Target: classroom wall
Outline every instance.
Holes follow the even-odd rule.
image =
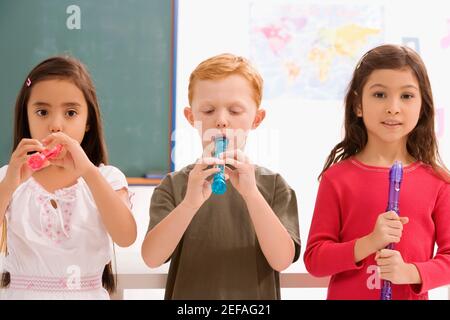
[[[177,84],[175,165],[177,169],[193,161],[201,152],[200,139],[184,118],[183,109],[188,104],[187,89],[190,72],[205,58],[224,52],[230,52],[250,58],[266,79],[262,106],[267,112],[266,118],[261,126],[250,134],[246,152],[254,162],[280,172],[297,193],[299,206],[301,241],[306,244],[318,186],[317,178],[330,151],[342,138],[343,102],[344,92],[354,67],[362,54],[372,47],[382,43],[408,44],[419,51],[428,69],[434,95],[437,113],[436,128],[441,154],[445,162],[450,166],[450,98],[447,87],[450,68],[450,14],[445,3],[435,0],[425,2],[393,1],[319,1],[274,1],[229,0],[225,3],[215,0],[181,0],[179,4],[178,23],[178,47],[183,49],[177,60]],[[350,32],[343,32],[342,43],[350,48],[347,57],[332,57],[328,75],[322,83],[318,75],[319,67],[314,68],[315,62],[307,59],[313,50],[320,48],[325,52],[340,39],[338,33],[347,24],[352,24],[368,35],[359,38]],[[302,74],[289,85],[288,76],[282,76],[288,63],[298,65]],[[265,43],[261,29],[270,26],[278,29],[279,37]],[[299,261],[288,269],[289,272],[306,272],[303,262]],[[268,66],[266,62],[282,65],[277,69]],[[295,24],[303,28],[295,32]],[[333,72],[337,72],[340,76],[334,77]],[[216,9],[220,2],[220,10]]]
[[[316,178],[328,153],[341,137],[343,112],[342,99],[338,99],[339,91],[328,98],[326,93],[333,90],[327,83],[324,90],[311,96],[302,87],[298,88],[304,96],[296,95],[294,91],[282,87],[288,94],[264,96],[262,107],[267,110],[267,117],[262,126],[250,134],[247,151],[253,161],[281,173],[296,191],[298,196],[302,247],[303,255],[313,210],[318,183]],[[314,1],[271,1],[229,0],[225,1],[211,0],[179,0],[178,22],[176,102],[176,130],[173,134],[176,143],[173,153],[176,170],[190,163],[201,154],[200,139],[184,118],[182,111],[187,104],[187,89],[189,74],[199,62],[208,57],[223,52],[230,52],[246,56],[257,62],[257,66],[267,71],[267,67],[258,62],[261,57],[255,50],[256,46],[263,46],[253,28],[260,21],[270,23],[270,17],[265,15],[264,2],[272,7],[287,3],[293,4],[301,18],[302,10],[314,10]],[[389,1],[336,1],[320,1],[320,6],[333,5],[352,6],[358,3],[361,12],[377,12],[383,20],[372,22],[380,25],[380,33],[384,42],[402,43],[407,38],[418,40],[420,51],[429,71],[437,109],[437,131],[444,161],[450,166],[450,134],[449,130],[450,116],[450,98],[447,94],[447,79],[450,69],[450,11],[446,10],[446,4],[437,0],[429,0],[424,4],[400,0],[393,3]],[[133,212],[138,224],[138,240],[129,248],[116,248],[118,273],[134,273],[139,274],[167,272],[168,264],[152,270],[146,267],[140,256],[140,247],[145,235],[149,221],[148,207],[154,187],[131,186],[130,190],[134,193]],[[309,290],[284,289],[282,293],[283,298],[307,299],[313,297],[320,299],[325,297],[325,289]],[[149,299],[162,299],[164,290],[128,291],[124,298]],[[301,259],[284,272],[306,272]],[[365,49],[362,45],[357,55],[345,63],[350,65],[356,61]],[[350,74],[342,70],[341,84],[349,80]],[[431,294],[431,298],[443,298],[438,290]],[[256,11],[249,6],[255,2],[259,3]],[[272,82],[268,79],[265,84],[270,88]],[[277,13],[279,19],[282,12],[281,8]],[[409,7],[406,15],[404,6]],[[321,17],[315,23],[319,26]]]

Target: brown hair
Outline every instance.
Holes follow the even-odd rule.
[[[345,135],[342,141],[333,148],[328,157],[321,173],[319,179],[330,166],[340,161],[348,158],[360,152],[366,146],[368,138],[367,131],[363,121],[356,113],[357,108],[362,102],[362,91],[369,77],[374,70],[383,69],[400,69],[408,66],[417,78],[421,94],[422,102],[419,119],[415,128],[408,134],[407,143],[407,152],[417,160],[429,165],[446,181],[450,181],[449,173],[439,154],[435,132],[434,123],[435,112],[431,87],[425,66],[419,55],[414,51],[406,46],[392,45],[387,44],[376,47],[364,54],[354,71],[352,79],[348,87],[345,98],[345,118],[344,123]]]
[[[41,81],[55,79],[61,79],[70,81],[81,90],[87,103],[88,109],[88,115],[87,124],[90,128],[85,134],[81,144],[84,151],[92,163],[97,166],[108,163],[107,151],[104,138],[102,121],[99,104],[92,79],[87,69],[80,61],[73,57],[67,56],[55,56],[47,59],[35,66],[27,76],[20,90],[16,100],[15,110],[13,146],[13,152],[23,138],[31,138],[27,112],[27,106],[31,91],[34,85]],[[109,292],[113,292],[116,287],[116,282],[113,275],[111,262],[105,266],[102,278],[103,285]],[[10,278],[8,273],[3,273],[1,284],[3,286],[8,286]]]
[[[258,72],[246,58],[227,53],[224,54],[216,55],[200,63],[192,73],[191,73],[189,81],[188,92],[189,104],[192,104],[193,96],[193,91],[196,81],[201,80],[215,80],[222,79],[228,76],[235,74],[243,76],[247,80],[248,80],[253,90],[253,98],[257,106],[260,106],[262,98],[263,84],[263,80],[261,76]]]

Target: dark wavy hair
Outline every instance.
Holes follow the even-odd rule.
[[[400,69],[408,66],[417,78],[420,89],[422,101],[419,119],[415,128],[408,134],[407,143],[407,152],[416,159],[431,166],[442,179],[449,182],[450,175],[439,154],[434,125],[435,121],[435,111],[430,83],[424,63],[418,54],[413,50],[405,46],[385,44],[374,48],[363,55],[353,73],[352,79],[348,87],[345,98],[345,118],[344,123],[345,137],[331,150],[318,180],[331,165],[348,158],[360,152],[366,146],[368,139],[367,130],[362,119],[356,113],[357,108],[362,102],[362,91],[369,77],[374,70],[385,69]]]

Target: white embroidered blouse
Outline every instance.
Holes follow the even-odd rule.
[[[4,269],[11,274],[11,288],[4,290],[5,298],[22,299],[69,298],[106,299],[110,296],[99,284],[105,265],[111,261],[112,241],[104,226],[93,197],[85,181],[80,177],[73,186],[57,190],[53,194],[47,191],[31,176],[15,190],[6,212],[8,254],[5,259]],[[101,165],[98,169],[114,190],[128,189],[126,178],[120,170],[112,166]],[[79,277],[82,282],[81,290],[65,290],[68,284],[54,284],[55,279],[70,279],[70,277]],[[7,165],[0,169],[0,182],[6,176]],[[40,289],[32,290],[37,281],[41,281]],[[54,290],[41,290],[47,287]]]

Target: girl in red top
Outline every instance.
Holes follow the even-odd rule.
[[[419,55],[407,47],[392,45],[382,45],[371,50],[364,55],[355,70],[345,98],[345,137],[331,152],[321,174],[315,209],[304,259],[307,270],[316,277],[331,276],[328,291],[328,299],[379,299],[382,280],[392,281],[392,299],[428,299],[428,290],[450,284],[450,176],[439,155],[434,127],[434,108],[430,84],[424,64]],[[396,160],[402,161],[404,168],[403,179],[400,194],[400,217],[393,211],[385,212],[388,198],[389,169]],[[394,250],[384,249],[390,242],[395,244]],[[435,244],[439,247],[433,256]]]

